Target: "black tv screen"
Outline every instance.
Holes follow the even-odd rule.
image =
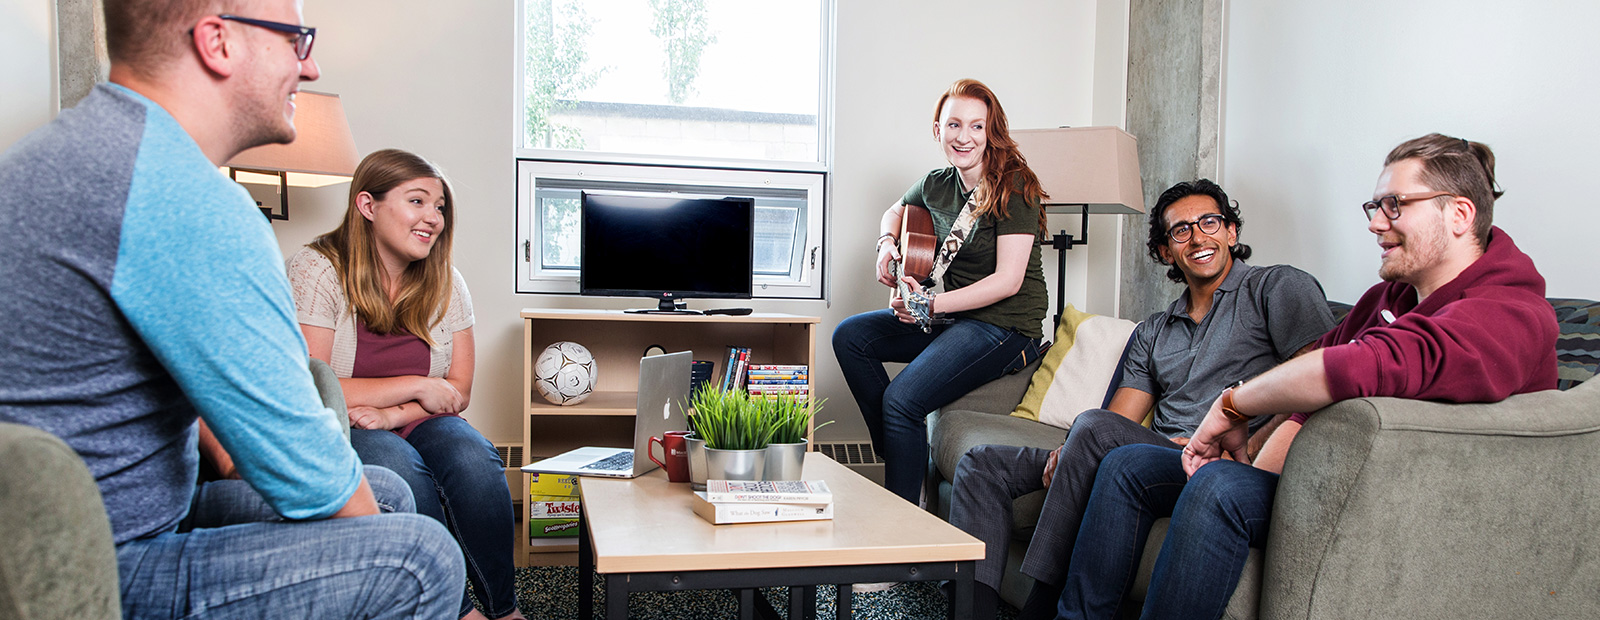
[[[659,311],[670,311],[676,298],[750,298],[752,293],[754,198],[717,196],[584,191],[581,195],[580,293],[586,295],[633,296],[657,298]]]

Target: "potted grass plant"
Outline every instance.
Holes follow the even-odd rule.
[[[814,412],[822,407],[820,401],[813,407],[809,398],[795,395],[778,394],[766,396],[750,396],[767,420],[771,430],[764,458],[763,480],[801,480],[804,454],[807,450],[808,437],[813,429],[810,425]],[[826,426],[832,421],[821,424]]]
[[[726,390],[707,384],[691,396],[688,424],[694,435],[689,440],[689,455],[692,486],[702,489],[706,479],[747,480],[760,480],[764,472],[764,455],[773,431],[764,411],[743,390]],[[697,467],[697,452],[703,452],[704,468]],[[703,473],[704,477],[697,477],[696,473]]]

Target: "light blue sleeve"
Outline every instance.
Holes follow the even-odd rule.
[[[341,508],[356,491],[362,475],[360,462],[338,427],[334,414],[322,406],[308,368],[307,346],[297,324],[284,264],[270,228],[245,191],[218,172],[171,117],[152,104],[136,164],[123,221],[111,293],[120,310],[185,393],[235,461],[239,473],[286,519],[309,519],[329,516]]]

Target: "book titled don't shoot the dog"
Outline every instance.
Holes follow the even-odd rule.
[[[713,503],[765,503],[788,504],[829,504],[834,500],[825,480],[756,481],[708,480],[704,498]]]

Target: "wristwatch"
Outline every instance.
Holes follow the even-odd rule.
[[[1221,396],[1221,410],[1225,418],[1232,422],[1244,422],[1248,421],[1249,417],[1240,413],[1234,406],[1233,395],[1236,388],[1243,385],[1242,381],[1224,390]]]

